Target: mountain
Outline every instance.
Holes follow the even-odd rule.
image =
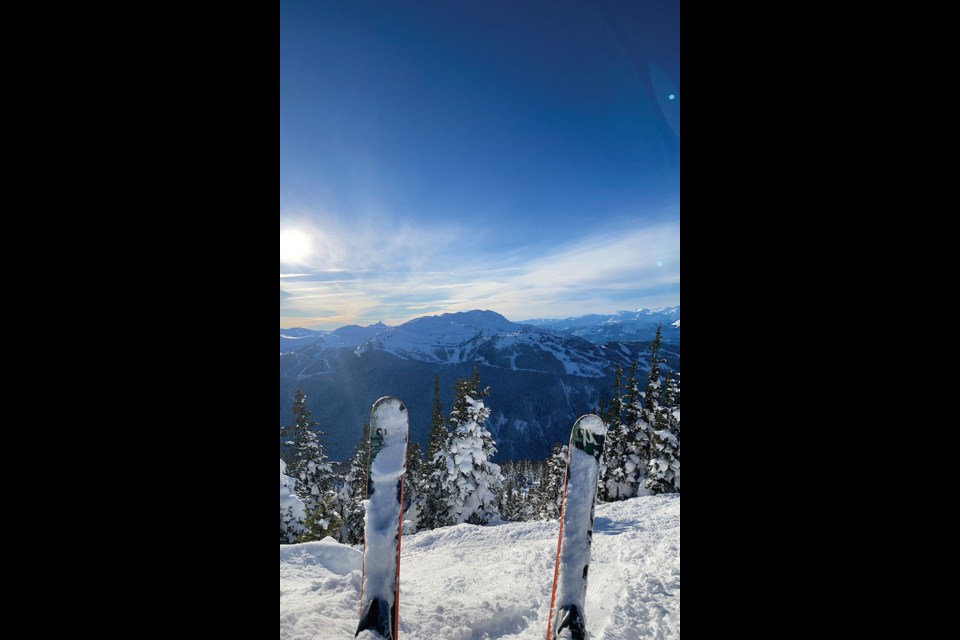
[[[562,319],[536,319],[523,321],[523,323],[545,329],[551,329],[564,335],[580,337],[596,344],[601,344],[612,341],[649,341],[653,339],[658,326],[663,326],[662,336],[665,343],[678,345],[680,341],[680,306],[654,310],[642,309],[631,311],[622,311],[608,315],[591,315]]]
[[[509,638],[515,640],[543,640],[547,630],[558,528],[558,522],[523,522],[484,527],[462,525],[402,536],[400,612],[401,639],[434,639]],[[597,506],[585,614],[591,638],[680,638],[681,569],[680,500],[679,494],[636,498]],[[328,540],[280,547],[280,640],[307,638],[352,638],[357,627],[362,551]]]
[[[373,401],[388,394],[403,399],[410,412],[411,438],[426,446],[431,411],[434,373],[439,375],[444,413],[450,412],[455,379],[469,376],[477,366],[482,384],[492,389],[486,404],[492,411],[489,427],[499,446],[498,460],[513,458],[543,459],[555,442],[566,441],[575,418],[595,410],[609,396],[614,367],[619,364],[626,369],[635,358],[642,362],[639,376],[646,377],[649,341],[610,342],[602,345],[551,329],[512,322],[492,311],[475,311],[419,318],[393,328],[379,323],[368,327],[345,327],[332,332],[312,332],[296,346],[280,353],[280,425],[292,421],[290,407],[297,384],[302,387],[315,418],[320,422],[330,458],[342,461],[351,454]],[[679,345],[667,344],[663,352],[669,367],[679,371]],[[296,335],[286,329],[281,335]]]
[[[280,329],[280,353],[282,353],[314,344],[319,342],[329,348],[351,348],[361,345],[381,331],[389,327],[379,322],[365,327],[354,325],[344,326],[332,332],[311,330],[299,328],[287,329]]]
[[[280,329],[280,353],[299,347],[306,346],[324,338],[329,333],[327,332],[298,328]]]

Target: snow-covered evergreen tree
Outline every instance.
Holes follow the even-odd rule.
[[[458,379],[455,385],[455,396],[450,422],[453,428],[448,447],[438,458],[442,458],[446,465],[433,471],[439,474],[440,485],[447,497],[447,519],[453,523],[486,524],[498,518],[497,502],[503,480],[498,466],[491,461],[497,450],[492,435],[485,427],[491,411],[485,406],[483,399],[489,396],[489,388],[480,390],[479,374],[476,367],[472,378]]]
[[[618,364],[615,370],[611,397],[606,413],[601,415],[608,427],[598,485],[598,499],[608,502],[626,499],[630,493],[625,481],[624,462],[627,456],[626,450],[628,436],[625,423],[625,403],[623,373],[622,367]]]
[[[676,455],[678,445],[675,435],[667,428],[660,430],[655,430],[651,450],[651,457],[646,471],[645,488],[654,493],[670,493],[679,492],[680,486],[680,461]]]
[[[643,394],[643,418],[649,425],[653,425],[656,421],[657,408],[660,404],[661,386],[661,364],[665,361],[659,357],[662,344],[662,326],[659,326],[650,348],[651,352],[649,363],[650,369],[646,388]]]
[[[295,481],[286,475],[286,465],[281,458],[280,463],[280,544],[291,544],[296,542],[297,538],[305,532],[304,522],[306,517],[304,504],[293,492]]]
[[[620,431],[621,435],[615,455],[618,499],[627,499],[638,495],[644,482],[645,472],[649,454],[652,431],[644,416],[638,379],[639,362],[635,360],[631,365],[626,382],[626,390],[624,406],[624,423]]]
[[[680,492],[680,458],[679,421],[680,417],[679,400],[679,388],[669,373],[664,388],[663,405],[657,407],[646,477],[645,488],[654,493],[665,493]]]
[[[499,503],[499,510],[503,521],[514,522],[523,520],[523,500],[521,491],[517,489],[515,482],[511,479],[505,483],[505,489]]]
[[[296,493],[306,506],[306,522],[309,532],[307,538],[317,539],[328,534],[328,529],[335,514],[335,497],[332,493],[332,469],[319,437],[324,435],[318,428],[320,424],[313,419],[302,390],[298,387],[295,393],[295,399],[291,409],[296,421],[284,429],[284,442],[287,453],[291,475],[297,480]]]
[[[565,476],[568,459],[568,446],[556,443],[543,466],[542,479],[537,491],[538,495],[536,503],[537,511],[536,518],[542,520],[554,520],[559,518],[562,506]]]

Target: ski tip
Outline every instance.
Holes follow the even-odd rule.
[[[406,412],[407,410],[403,402],[395,397],[391,396],[385,396],[380,398],[373,403],[371,411],[375,412],[381,408],[398,405],[399,410],[402,412]]]
[[[601,418],[592,413],[579,417],[574,426],[574,430],[578,428],[585,431],[589,431],[596,435],[605,435],[607,431],[607,427]]]

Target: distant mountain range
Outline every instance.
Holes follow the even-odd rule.
[[[642,309],[634,311],[622,311],[609,315],[589,315],[558,320],[554,319],[536,319],[523,321],[522,323],[542,328],[552,329],[566,335],[580,337],[594,343],[600,344],[612,341],[621,341],[652,340],[659,325],[663,327],[663,341],[672,344],[680,344],[680,306],[653,310]]]
[[[483,385],[492,387],[487,404],[492,410],[490,428],[499,444],[500,458],[544,458],[554,442],[565,441],[575,418],[594,410],[601,400],[609,397],[614,366],[619,363],[626,369],[635,358],[641,361],[641,375],[645,375],[649,343],[662,323],[667,366],[679,371],[680,307],[666,309],[633,311],[558,320],[531,320],[517,324],[492,311],[475,311],[419,318],[393,328],[380,323],[366,327],[348,326],[330,332],[301,329],[280,329],[280,424],[288,423],[294,388],[301,384],[316,419],[320,422],[331,458],[344,459],[352,452],[371,403],[383,394],[402,398],[411,412],[411,436],[425,446],[429,427],[434,373],[439,374],[444,411],[449,413],[454,379],[469,375],[476,365]]]

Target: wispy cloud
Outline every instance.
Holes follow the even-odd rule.
[[[285,298],[281,294],[281,326],[296,325],[328,328],[353,323],[366,324],[381,320],[390,324],[398,324],[417,316],[481,308],[495,310],[516,321],[537,317],[559,317],[645,306],[661,306],[679,303],[680,281],[680,233],[678,220],[647,226],[621,224],[546,250],[499,250],[496,236],[489,228],[480,234],[462,223],[416,228],[409,224],[385,223],[371,219],[347,229],[337,224],[301,226],[314,242],[308,264],[298,265],[297,273],[281,276]]]

